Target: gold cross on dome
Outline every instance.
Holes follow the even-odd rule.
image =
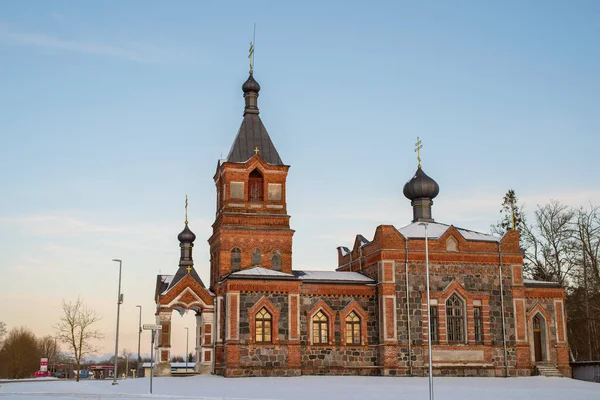
[[[188,273],[189,275],[192,269],[191,265],[190,267],[189,265],[186,269]]]
[[[185,223],[187,226],[188,222],[188,197],[186,194],[185,209]]]
[[[418,156],[417,155],[418,163],[418,168],[421,168],[421,162],[420,151],[422,148],[422,143],[419,137],[417,137],[417,140],[415,144],[415,150],[413,151],[417,152]]]
[[[254,150],[255,154],[258,154],[259,152],[259,148],[256,146]]]

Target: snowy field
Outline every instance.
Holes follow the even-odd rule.
[[[149,395],[149,378],[121,380],[118,386],[112,386],[110,380],[84,380],[78,383],[73,381],[0,382],[0,399],[46,400],[51,399],[208,399],[212,400],[259,399],[301,400],[308,399],[343,400],[357,400],[376,399],[381,400],[428,399],[428,378],[360,377],[341,377],[307,376],[292,378],[244,378],[226,379],[218,376],[202,375],[203,376],[153,378],[153,395]],[[435,400],[499,400],[514,399],[527,400],[531,399],[556,400],[587,400],[600,399],[600,384],[561,378],[530,377],[526,378],[434,378]]]

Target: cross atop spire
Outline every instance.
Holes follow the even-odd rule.
[[[188,197],[186,193],[185,208],[185,224],[188,225]]]
[[[254,30],[253,41],[250,42],[249,55],[248,54],[249,62],[249,73],[253,75],[254,57],[254,46],[255,40],[256,26],[256,22],[254,25]]]
[[[419,137],[417,137],[417,140],[415,144],[415,150],[413,151],[417,152],[418,166],[418,168],[421,168],[421,162],[420,151],[422,148],[422,143]]]
[[[248,59],[249,57],[249,73],[252,74],[253,72],[253,61],[254,51],[254,47],[252,42],[250,42],[249,54]]]

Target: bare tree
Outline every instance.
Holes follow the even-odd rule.
[[[3,321],[0,321],[0,350],[2,347],[3,339],[7,332],[6,325]]]
[[[568,294],[568,316],[573,334],[570,341],[581,359],[593,360],[600,356],[600,339],[598,335],[598,330],[600,307],[600,273],[599,269],[600,243],[600,209],[591,205],[589,210],[581,208],[577,211],[576,225],[577,239],[576,247],[577,259],[580,266],[577,270],[574,277],[577,289]]]
[[[57,361],[57,357],[59,352],[59,347],[57,343],[57,338],[49,335],[38,340],[38,346],[40,353],[40,357],[47,358],[50,363],[51,361],[51,368],[50,370],[53,374],[54,372]]]
[[[574,222],[576,218],[576,211],[569,207],[557,201],[552,200],[544,206],[538,206],[534,214],[534,221],[533,226],[523,224],[522,236],[523,242],[526,249],[525,256],[527,272],[535,279],[559,282],[564,287],[577,264],[574,251],[575,247],[576,233]]]
[[[65,302],[63,299],[62,306],[63,314],[58,324],[55,325],[58,338],[63,342],[67,344],[76,362],[78,372],[80,369],[82,359],[98,350],[92,342],[103,338],[103,334],[100,331],[93,329],[92,325],[102,318],[92,309],[91,309],[78,297],[75,302]],[[79,374],[76,374],[76,380],[79,381]]]
[[[37,371],[40,365],[40,355],[37,340],[34,334],[26,328],[22,327],[20,328],[13,328],[8,334],[0,352],[0,377],[4,377],[12,379],[18,379],[30,377]]]
[[[581,208],[577,211],[577,235],[580,246],[579,251],[581,252],[582,262],[588,272],[585,277],[591,280],[590,284],[596,291],[600,290],[600,207],[596,207],[591,205],[589,210]]]

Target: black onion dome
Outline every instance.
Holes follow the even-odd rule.
[[[246,80],[242,86],[242,89],[244,93],[253,92],[259,92],[260,90],[260,86],[258,82],[254,79],[253,74],[250,74],[248,79]]]
[[[184,230],[178,235],[178,239],[180,243],[191,243],[195,241],[196,237],[196,235],[191,231],[186,223]]]
[[[422,169],[418,168],[413,177],[405,185],[403,189],[404,196],[411,200],[422,198],[426,198],[433,199],[439,194],[439,185],[434,180],[424,173]]]

